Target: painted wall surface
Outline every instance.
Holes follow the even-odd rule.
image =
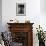
[[[3,31],[1,30],[2,28],[2,0],[0,0],[0,31]]]
[[[19,0],[21,1],[17,0],[2,0],[2,21],[4,26],[5,26],[8,20],[9,21],[11,19],[16,19],[20,21],[18,22],[24,22],[24,21],[29,19],[31,21],[29,22],[38,23],[40,22],[40,16],[39,18],[40,10],[40,0],[39,1],[35,0],[36,1],[32,0]],[[26,16],[16,16],[16,3],[26,3]],[[5,31],[7,29],[4,27]],[[22,18],[23,18],[23,19],[22,20]]]
[[[40,8],[42,13],[46,14],[46,0],[40,0]]]
[[[44,30],[46,30],[45,26],[46,28],[46,20],[45,22],[46,18],[46,15],[42,14],[41,11],[42,6],[43,7],[41,3],[40,4],[40,0],[2,0],[2,19],[3,31],[7,31],[8,29],[8,27],[7,22],[12,19],[16,20],[14,19],[16,19],[20,22],[25,22],[25,20],[30,20],[31,23],[34,23],[33,28],[33,46],[38,46],[38,39],[36,35],[37,30],[36,32],[36,26],[37,28],[40,23],[41,25],[42,26]],[[26,16],[16,16],[16,3],[26,3]]]

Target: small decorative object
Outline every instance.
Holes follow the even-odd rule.
[[[14,21],[12,20],[11,20],[9,21]]]
[[[16,19],[13,20],[12,18],[10,21],[10,23],[18,23],[20,22]]]
[[[17,23],[19,23],[19,21],[17,19],[13,20]]]
[[[37,29],[37,34],[35,35],[38,35],[39,45],[40,46],[45,46],[45,37],[42,27],[41,28],[39,24],[39,28],[35,28]]]
[[[16,14],[17,16],[21,15],[21,16],[25,15],[26,11],[26,4],[24,3],[16,3]]]
[[[25,23],[30,23],[30,20],[26,20]]]
[[[13,23],[13,20],[12,19],[8,22]]]

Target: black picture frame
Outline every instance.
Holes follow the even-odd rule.
[[[16,3],[16,15],[19,16],[25,16],[26,14],[26,3]]]

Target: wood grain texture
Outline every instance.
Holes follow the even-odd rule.
[[[27,36],[28,41],[27,39],[28,43],[28,46],[33,46],[33,30],[31,29],[33,29],[32,25],[34,24],[32,23],[6,23],[9,25],[8,29],[9,27],[9,32],[10,30],[13,34],[14,31],[14,33],[19,32],[27,32],[28,34],[28,38]],[[15,36],[14,37],[15,39]],[[27,46],[27,45],[26,44],[26,46]]]

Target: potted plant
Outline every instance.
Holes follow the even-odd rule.
[[[37,29],[37,33],[36,36],[38,36],[39,44],[39,46],[45,46],[45,37],[42,27],[41,28],[39,24],[39,28],[35,28]]]

